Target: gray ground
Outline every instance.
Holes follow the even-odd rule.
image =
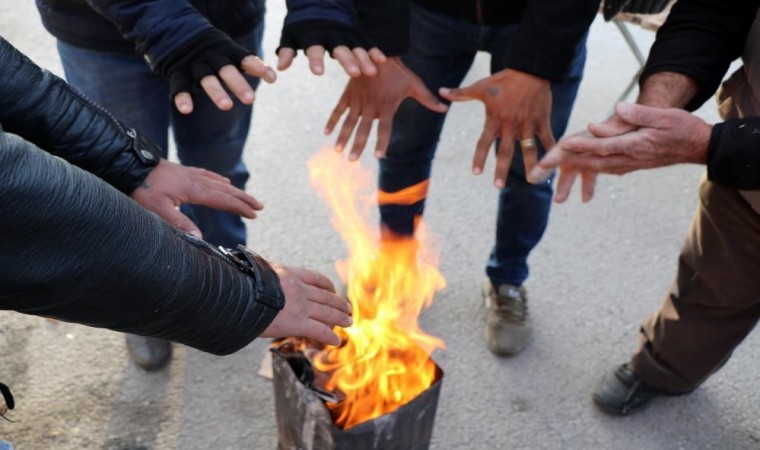
[[[420,320],[427,331],[445,339],[449,348],[435,357],[446,372],[432,444],[433,449],[485,449],[508,448],[543,449],[741,449],[760,448],[760,410],[757,387],[760,335],[752,334],[723,369],[690,396],[656,401],[645,413],[626,418],[611,418],[594,409],[589,394],[594,382],[606,369],[625,360],[636,344],[637,325],[658,304],[674,273],[677,254],[696,202],[695,189],[702,170],[697,167],[677,167],[600,180],[596,200],[585,206],[576,199],[554,208],[547,235],[531,257],[532,273],[528,285],[536,334],[530,347],[516,358],[502,359],[492,356],[483,344],[480,286],[494,228],[496,191],[491,187],[490,176],[472,177],[468,164],[481,127],[482,109],[478,103],[455,104],[441,142],[426,216],[442,247],[442,271],[450,283]],[[172,366],[156,375],[140,372],[127,359],[122,336],[115,333],[2,312],[0,323],[0,378],[13,387],[18,406],[12,414],[17,423],[0,421],[0,438],[12,441],[20,449],[274,449],[276,435],[271,382],[255,375],[268,343],[258,341],[234,356],[220,358],[178,346]],[[267,203],[267,210],[250,226],[250,246],[273,260],[309,265],[335,276],[333,261],[345,255],[344,247],[329,221],[329,210],[309,187],[304,163],[324,142],[320,130],[346,79],[334,65],[322,79],[308,75],[302,59],[274,85],[261,88],[247,157],[253,174],[249,190]],[[575,131],[604,116],[637,67],[615,27],[598,19],[590,33],[587,71],[569,131]],[[61,73],[53,41],[41,26],[32,1],[0,0],[0,33],[42,65]],[[271,61],[283,12],[282,2],[271,2],[265,53]],[[471,82],[487,74],[488,58],[480,56],[467,79]],[[645,49],[654,37],[651,32],[632,30]],[[716,120],[710,104],[699,112],[709,120]],[[362,162],[375,166],[370,156]]]

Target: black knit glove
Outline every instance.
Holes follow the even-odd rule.
[[[242,59],[255,53],[238,45],[226,34],[216,29],[209,29],[191,39],[177,49],[156,67],[156,72],[169,81],[172,99],[178,92],[192,92],[191,88],[198,85],[201,79],[208,75],[216,75],[223,66],[232,65],[240,69]]]
[[[280,44],[276,51],[277,55],[282,48],[290,48],[294,50],[305,50],[314,45],[323,46],[332,56],[332,51],[339,46],[344,45],[351,49],[362,47],[367,49],[371,47],[365,38],[361,36],[357,30],[338,22],[327,20],[304,20],[283,26]]]

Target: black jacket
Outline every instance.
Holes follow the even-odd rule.
[[[500,25],[519,24],[519,28],[510,45],[507,67],[526,72],[553,81],[562,81],[568,71],[578,44],[592,23],[600,5],[600,0],[411,0],[423,6],[470,22],[488,25]]]
[[[265,11],[265,0],[36,0],[36,4],[46,29],[58,39],[75,46],[102,51],[128,53],[136,52],[147,57],[154,65],[158,65],[184,43],[202,32],[216,27],[235,39],[252,30],[263,19]]]
[[[231,256],[177,230],[103,181],[107,181],[127,194],[146,177],[154,163],[139,154],[151,144],[134,138],[111,116],[68,87],[65,82],[36,66],[0,37],[0,233],[0,308],[178,342],[215,354],[228,354],[245,346],[267,328],[285,302],[277,276],[267,263],[251,253],[239,251]]]
[[[750,29],[756,16],[759,1],[754,0],[680,0],[674,4],[666,21],[658,31],[656,40],[652,47],[644,70],[640,78],[640,84],[653,73],[670,71],[687,75],[698,83],[699,92],[686,108],[691,111],[698,108],[715,93],[731,63],[741,55]]]
[[[685,108],[692,111],[698,108],[715,93],[732,62],[740,56],[756,17],[760,1],[754,0],[741,1],[711,0],[679,0],[673,7],[666,21],[659,30],[640,80],[642,84],[651,75],[660,72],[673,72],[687,75],[697,83],[698,92]],[[760,122],[759,118],[730,119],[714,126],[708,148],[707,176],[713,182],[742,189],[760,189],[760,175]]]

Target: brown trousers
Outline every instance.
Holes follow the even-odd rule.
[[[695,388],[724,364],[738,344],[748,335],[760,318],[760,191],[742,191],[717,185],[703,178],[700,186],[699,205],[680,256],[677,277],[659,309],[642,324],[640,331],[640,345],[632,359],[634,371],[646,382],[656,387],[675,393],[687,392]]]

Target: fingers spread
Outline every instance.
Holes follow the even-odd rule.
[[[343,68],[346,73],[351,77],[357,77],[361,75],[361,71],[355,57],[354,53],[345,45],[335,47],[332,52],[333,58],[337,60]]]
[[[308,320],[304,325],[302,331],[302,336],[304,337],[313,339],[323,344],[337,346],[341,344],[339,336],[329,327],[321,322],[313,320]]]
[[[332,282],[328,277],[321,273],[313,270],[299,267],[294,268],[289,266],[288,270],[294,272],[301,281],[306,284],[311,286],[315,286],[333,293],[335,292],[335,288]]]
[[[324,59],[325,49],[320,45],[313,45],[308,48],[305,53],[306,53],[309,62],[309,66],[312,73],[316,75],[322,75],[324,72]]]
[[[378,125],[377,139],[375,152],[375,156],[379,159],[384,157],[388,147],[390,140],[392,129],[393,115],[381,115]]]
[[[174,96],[174,101],[175,105],[178,111],[183,114],[190,114],[193,110],[193,104],[191,95],[187,92],[180,92]]]
[[[596,173],[588,171],[584,171],[581,173],[582,191],[582,202],[586,203],[590,201],[593,197],[595,190],[597,175]]]
[[[578,174],[578,170],[570,167],[562,167],[557,181],[556,192],[554,200],[555,202],[560,203],[566,201],[570,194],[572,189],[572,187]]]
[[[257,56],[253,55],[247,55],[241,62],[241,69],[246,73],[253,76],[258,77],[271,84],[276,81],[276,72]]]
[[[351,136],[358,120],[361,114],[361,107],[357,101],[351,104],[348,114],[344,120],[341,130],[336,141],[336,150],[341,151],[345,147]]]
[[[370,56],[367,51],[362,48],[358,47],[352,50],[354,56],[357,61],[363,75],[371,77],[377,74],[377,69]]]
[[[544,182],[550,178],[554,171],[562,162],[566,157],[566,152],[562,151],[561,144],[553,146],[530,172],[526,177],[529,182],[535,184],[539,184]]]
[[[489,150],[495,139],[496,135],[494,124],[487,122],[476,146],[476,150],[473,158],[472,169],[473,173],[477,175],[482,173],[484,165],[488,155]]]
[[[355,135],[351,153],[349,156],[350,161],[357,160],[361,155],[366,145],[368,139],[371,132],[375,114],[374,111],[369,110],[363,114]]]
[[[237,68],[231,65],[228,65],[221,68],[219,72],[219,76],[233,94],[244,104],[252,104],[255,98],[255,95],[253,89],[242,75]]]
[[[414,81],[411,87],[411,97],[417,100],[421,104],[432,111],[440,113],[445,113],[449,108],[443,103],[425,87],[424,83],[418,79]]]
[[[340,118],[345,112],[349,105],[347,98],[347,94],[344,92],[339,101],[336,105],[327,121],[324,132],[326,136],[332,133]]]
[[[201,79],[200,83],[203,89],[215,105],[221,110],[230,110],[234,104],[215,75],[208,75]]]
[[[202,240],[202,234],[199,228],[186,216],[172,206],[167,205],[166,209],[158,214],[177,229],[181,231],[189,233]]]
[[[514,142],[512,137],[505,132],[503,132],[497,154],[494,182],[494,186],[500,189],[506,186],[506,182],[514,152]]]
[[[278,54],[278,62],[277,69],[281,71],[288,69],[291,65],[297,54],[295,50],[291,48],[281,48]]]
[[[378,64],[382,64],[386,62],[387,58],[385,54],[378,48],[374,47],[369,50],[369,56],[371,57],[372,61]]]

